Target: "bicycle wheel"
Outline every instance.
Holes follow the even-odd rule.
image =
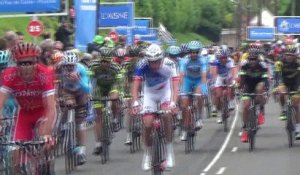
[[[109,119],[110,115],[109,116],[107,112],[103,118],[104,120],[103,124],[104,122],[102,134],[103,134],[101,141],[102,146],[101,163],[104,164],[109,160],[109,149],[110,135],[111,131],[110,124],[111,124]]]
[[[207,96],[205,96],[205,104],[206,108],[207,118],[210,118],[211,116],[211,101],[210,97],[211,99],[210,94]]]
[[[161,134],[159,132],[161,131],[157,131],[160,129],[156,129],[153,131],[152,148],[152,174],[155,175],[161,175],[163,172],[165,168],[165,143],[163,139]]]
[[[135,116],[134,118],[133,116],[131,123],[132,123],[131,126],[132,127],[131,132],[131,136],[132,142],[130,146],[130,153],[134,153],[137,147],[137,138],[138,140],[137,131],[137,125],[136,127],[137,123],[136,124],[137,120],[137,116]]]
[[[223,96],[223,100],[221,101],[223,101],[222,110],[222,120],[224,132],[227,132],[228,130],[228,121],[227,121],[229,113],[228,108],[228,100],[226,96]]]
[[[295,139],[295,112],[292,106],[288,106],[287,112],[286,129],[288,136],[288,143],[289,147],[293,147]]]
[[[255,138],[257,127],[257,120],[256,111],[255,107],[252,107],[249,117],[248,122],[248,127],[247,125],[248,131],[248,136],[249,148],[249,152],[252,152],[255,148]]]

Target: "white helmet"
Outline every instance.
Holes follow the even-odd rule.
[[[156,44],[151,44],[146,50],[145,56],[148,61],[156,61],[162,59],[163,59],[164,55],[162,50],[160,46]]]
[[[68,50],[69,51],[65,51],[64,54],[64,63],[67,64],[74,64],[78,62],[78,60],[79,60],[77,55],[74,51]]]

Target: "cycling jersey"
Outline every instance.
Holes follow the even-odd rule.
[[[87,71],[87,70],[82,64],[78,63],[76,63],[75,69],[74,71],[78,73],[80,78],[79,81],[70,80],[69,75],[71,73],[61,67],[61,68],[59,71],[59,76],[61,80],[62,84],[61,83],[61,88],[68,91],[76,92],[81,91],[85,93],[89,93],[91,88],[90,85],[89,77]]]
[[[282,66],[283,66],[281,61],[275,61],[274,66],[275,69],[273,70],[276,72],[281,72],[282,68]]]
[[[211,65],[216,67],[217,69],[217,76],[216,81],[214,86],[217,87],[219,87],[223,85],[227,85],[229,83],[227,82],[232,76],[234,76],[229,74],[231,69],[232,69],[236,66],[234,66],[234,61],[230,58],[229,57],[225,65],[221,64],[221,63],[219,59],[215,60]],[[225,83],[227,84],[224,84]]]
[[[187,56],[180,61],[179,69],[181,73],[184,73],[184,76],[188,78],[200,78],[201,80],[201,74],[207,72],[208,70],[208,62],[206,58],[207,57],[203,57],[199,56],[196,60],[192,60],[189,56]]]
[[[241,68],[239,74],[241,77],[241,86],[245,88],[245,91],[243,92],[250,93],[254,93],[256,85],[261,82],[266,82],[268,77],[268,71],[265,64],[263,62],[259,62],[255,67],[251,67],[248,61],[244,63]]]
[[[173,61],[168,58],[164,58],[161,64],[162,64],[159,70],[154,72],[155,71],[152,71],[147,61],[143,60],[140,62],[135,71],[134,76],[143,78],[144,82],[144,92],[152,92],[154,93],[158,91],[164,90],[168,90],[171,88],[170,85],[170,79],[176,77],[178,77],[178,73],[176,69],[176,65]]]
[[[107,67],[102,67],[102,65],[98,64],[92,66],[91,69],[93,73],[93,81],[94,87],[93,92],[93,96],[97,98],[110,96],[108,95],[113,92],[118,92],[122,90],[121,81],[123,77],[120,73],[121,67],[117,64],[112,62],[111,61]],[[95,102],[94,108],[99,108],[104,107],[102,106],[104,105],[99,102]]]
[[[160,69],[156,71],[152,71],[150,67],[148,62],[144,59],[139,62],[137,66],[134,74],[134,78],[141,78],[143,81],[143,92],[144,96],[142,104],[143,104],[143,112],[153,112],[157,111],[157,104],[164,105],[168,105],[171,100],[171,80],[177,79],[178,77],[178,73],[176,68],[176,64],[171,60],[168,58],[164,58],[161,63]]]
[[[2,86],[0,89],[0,91],[4,93],[11,94],[15,97],[20,107],[19,112],[18,118],[16,123],[15,138],[17,140],[30,140],[33,138],[33,134],[32,130],[39,120],[44,116],[45,112],[44,103],[43,98],[52,95],[54,95],[55,91],[53,83],[53,72],[49,71],[49,69],[43,65],[37,64],[35,72],[32,81],[28,82],[23,80],[19,75],[16,67],[10,67],[3,71],[2,78]]]
[[[229,71],[233,68],[234,68],[234,61],[230,58],[228,58],[227,63],[225,65],[221,64],[220,60],[217,59],[210,65],[215,66],[217,67],[217,72],[218,76],[225,77],[227,77],[229,75]]]
[[[282,83],[291,91],[297,91],[299,87],[300,83],[300,76],[299,72],[300,70],[300,66],[298,62],[295,62],[289,63],[283,60],[282,69]]]
[[[180,72],[183,73],[184,76],[183,77],[181,90],[181,94],[184,95],[193,92],[193,88],[194,89],[201,85],[201,79],[202,73],[207,73],[208,69],[208,62],[206,58],[207,57],[200,57],[199,55],[198,59],[194,60],[190,59],[189,56],[187,56],[181,60],[179,64]]]

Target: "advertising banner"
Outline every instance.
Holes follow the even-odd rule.
[[[17,13],[24,12],[22,13],[35,12],[56,12],[60,11],[61,5],[61,0],[0,0],[0,13]]]
[[[82,51],[86,51],[87,44],[93,41],[93,39],[96,34],[96,28],[97,8],[97,0],[75,0],[76,22],[75,20],[76,25],[75,40],[75,47],[81,50]]]
[[[151,18],[135,18],[134,21],[134,34],[137,35],[149,35],[150,33],[151,22]]]
[[[267,41],[271,41],[275,40],[275,28],[273,27],[265,27],[255,26],[251,26],[247,28],[247,40],[256,40]]]
[[[283,34],[296,35],[300,35],[300,16],[290,17],[285,16],[287,17],[282,16],[284,17],[275,17],[275,26],[277,30],[276,31],[277,34]]]
[[[99,16],[98,27],[108,27],[127,26],[133,26],[134,24],[134,3],[130,2],[126,3],[100,3],[99,10]]]

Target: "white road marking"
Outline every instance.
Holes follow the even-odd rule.
[[[202,173],[199,175],[206,175],[206,173]]]
[[[212,167],[220,158],[228,144],[230,140],[233,133],[233,131],[235,127],[237,120],[239,112],[239,105],[237,105],[235,111],[235,116],[233,121],[229,132],[226,137],[226,138],[223,143],[221,147],[218,152],[213,159],[206,167],[203,171],[205,173],[207,173]],[[200,175],[202,175],[201,172]]]
[[[233,147],[232,151],[230,152],[236,152],[238,149],[238,147]]]
[[[226,167],[221,167],[217,173],[215,174],[219,175],[223,174],[226,169]]]

